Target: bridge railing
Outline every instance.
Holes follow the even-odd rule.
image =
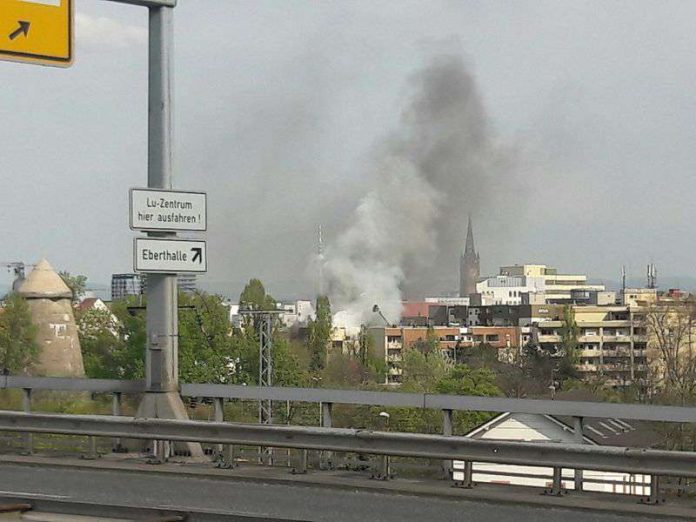
[[[332,409],[334,404],[421,408],[440,410],[443,416],[442,437],[453,437],[453,411],[467,411],[504,412],[566,416],[574,419],[574,437],[579,446],[583,443],[583,422],[585,418],[612,418],[628,420],[674,423],[696,423],[696,408],[686,407],[570,401],[564,401],[468,396],[314,388],[298,388],[200,384],[181,384],[181,396],[213,400],[215,422],[224,422],[224,402],[231,400],[262,400],[307,402],[321,405],[321,425],[328,429],[333,427]],[[121,416],[121,400],[123,395],[144,393],[144,381],[122,381],[95,379],[47,378],[12,376],[0,376],[0,389],[21,389],[24,393],[24,413],[31,413],[31,395],[33,390],[46,390],[70,392],[90,392],[96,394],[113,394],[112,415]],[[582,469],[593,469],[584,461],[580,459],[574,462],[574,486],[577,491],[582,489]],[[457,458],[465,461],[464,486],[471,486],[472,463],[463,452]],[[562,486],[561,467],[555,466],[554,471],[552,492],[559,493]],[[659,474],[654,474],[652,478],[650,501],[657,501],[658,481]],[[446,476],[452,476],[452,457],[443,457],[443,471]],[[389,464],[385,457],[378,473],[383,479],[389,475]],[[311,448],[301,448],[305,452],[298,469],[302,472],[306,470],[306,450]],[[329,459],[334,448],[328,446],[319,448]],[[31,449],[31,431],[27,431],[25,444]],[[385,452],[363,451],[369,453],[384,455],[397,454]],[[260,441],[246,441],[252,446],[262,445]],[[121,435],[114,438],[115,444],[120,444],[120,437],[132,435]],[[216,448],[218,453],[224,452],[220,441]],[[641,467],[637,472],[648,473],[647,468]],[[270,446],[284,446],[277,444],[266,444]],[[542,462],[531,460],[530,464]],[[694,475],[678,474],[683,477]],[[420,434],[400,434],[410,436]]]

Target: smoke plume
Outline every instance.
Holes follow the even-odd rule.
[[[474,215],[491,199],[491,187],[509,187],[511,179],[510,155],[494,143],[474,79],[458,55],[442,55],[433,59],[411,78],[412,98],[402,115],[400,127],[378,145],[372,175],[375,183],[360,201],[348,226],[327,249],[325,271],[331,301],[335,310],[341,310],[335,322],[351,327],[374,320],[373,305],[377,304],[390,322],[399,320],[402,297],[422,297],[427,293],[457,291],[452,284],[465,234],[467,214]]]

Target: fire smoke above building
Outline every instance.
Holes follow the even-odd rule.
[[[348,225],[326,249],[324,274],[328,285],[328,292],[336,310],[344,310],[339,319],[348,326],[356,326],[373,318],[372,307],[377,304],[389,320],[398,321],[402,298],[437,291],[444,273],[451,273],[452,291],[456,290],[457,262],[466,231],[467,214],[484,204],[494,183],[505,184],[511,169],[507,153],[495,144],[491,137],[486,115],[473,78],[459,55],[438,55],[410,79],[414,94],[403,112],[399,129],[384,138],[377,148],[372,167],[373,187],[362,197]]]

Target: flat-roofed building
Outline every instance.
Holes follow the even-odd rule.
[[[644,320],[645,310],[641,308],[628,306],[572,306],[578,329],[578,363],[576,367],[584,379],[597,375],[605,377],[607,385],[618,387],[626,386],[645,378],[647,373],[647,338]],[[553,354],[561,350],[561,333],[564,323],[561,319],[539,321],[537,340],[541,348]]]
[[[534,287],[527,293],[544,292],[546,303],[572,303],[572,291],[577,290],[605,292],[604,284],[588,284],[586,275],[578,274],[560,274],[557,269],[541,264],[526,264],[522,265],[501,266],[499,275],[511,278],[510,281],[522,281],[522,286],[514,288],[527,288]],[[521,304],[521,301],[509,303],[512,304]]]
[[[392,327],[382,326],[369,327],[369,333],[373,340],[372,348],[374,356],[384,360],[387,366],[385,384],[398,385],[403,381],[403,362],[406,351],[417,348],[419,344],[433,339],[437,341],[437,348],[442,355],[453,361],[461,361],[464,350],[476,346],[485,345],[496,351],[496,357],[500,360],[509,360],[511,352],[516,352],[531,339],[530,329],[513,326],[446,327],[421,327],[399,326]]]

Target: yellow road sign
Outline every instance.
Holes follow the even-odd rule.
[[[72,65],[73,55],[73,0],[0,0],[0,59],[65,67]]]

